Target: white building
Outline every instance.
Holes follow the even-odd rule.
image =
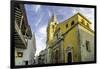
[[[33,65],[35,61],[34,58],[36,51],[36,46],[35,42],[36,44],[35,39],[35,35],[33,34],[31,39],[28,39],[27,49],[26,47],[26,49],[22,49],[16,48],[15,53],[17,57],[15,59],[15,64],[18,65]],[[18,52],[20,54],[18,58]],[[21,55],[22,55],[22,56],[21,57]]]
[[[32,65],[34,62],[34,56],[36,51],[35,42],[35,35],[33,32],[33,36],[31,30],[31,29],[28,23],[25,11],[24,5],[15,4],[14,7],[15,13],[14,11],[15,17],[14,26],[15,24],[14,29],[14,40],[13,44],[14,42],[15,53],[14,51],[15,55],[15,66],[20,65]]]
[[[25,64],[31,65],[35,63],[34,56],[35,58],[36,48],[35,36],[34,32],[30,41],[30,39],[28,40],[28,44],[27,48],[24,52],[24,56],[23,54]]]

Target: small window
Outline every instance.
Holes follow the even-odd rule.
[[[85,22],[83,18],[81,21],[82,24],[85,24]]]
[[[23,52],[17,52],[17,56],[19,57],[23,57]]]
[[[89,27],[89,24],[87,22],[87,27]]]
[[[66,28],[68,28],[68,24],[66,24]]]
[[[71,26],[74,25],[74,21],[72,21]]]
[[[90,42],[88,41],[86,41],[86,50],[90,52]]]

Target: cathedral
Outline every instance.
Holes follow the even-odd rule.
[[[64,63],[68,63],[81,62],[94,61],[94,32],[91,28],[91,24],[92,24],[89,20],[80,13],[78,13],[74,15],[68,19],[63,21],[63,22],[58,23],[56,15],[53,14],[50,19],[47,27],[47,39],[46,43],[47,53],[47,64],[53,64]]]

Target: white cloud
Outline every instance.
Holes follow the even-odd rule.
[[[50,11],[48,9],[48,14],[50,18],[52,15]]]
[[[47,26],[46,25],[42,27],[39,29],[39,32],[44,35],[46,35],[46,30]]]
[[[75,14],[79,12],[83,14],[87,19],[89,19],[90,22],[91,20],[92,24],[92,28],[94,31],[94,9],[92,8],[73,8],[72,12],[74,13],[72,14]]]
[[[37,13],[41,6],[42,5],[33,5],[33,10]]]
[[[41,22],[42,18],[41,16],[37,21],[35,25],[38,26],[39,23]]]
[[[46,48],[46,25],[42,27],[36,32],[36,44],[37,50],[35,55],[39,55],[39,52],[44,49]]]

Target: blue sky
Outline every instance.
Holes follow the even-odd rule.
[[[36,55],[38,55],[40,51],[46,48],[46,39],[47,35],[46,30],[49,20],[53,13],[54,14],[57,16],[58,22],[61,22],[67,19],[72,16],[78,12],[82,13],[83,15],[89,19],[92,23],[92,28],[95,29],[93,28],[94,24],[94,9],[92,8],[87,8],[77,7],[79,8],[75,7],[64,7],[60,6],[62,7],[58,6],[51,6],[43,5],[39,5],[25,4],[25,7],[27,16],[28,22],[31,27],[32,32],[36,33],[35,34],[36,42],[36,46],[37,52],[36,50]]]

